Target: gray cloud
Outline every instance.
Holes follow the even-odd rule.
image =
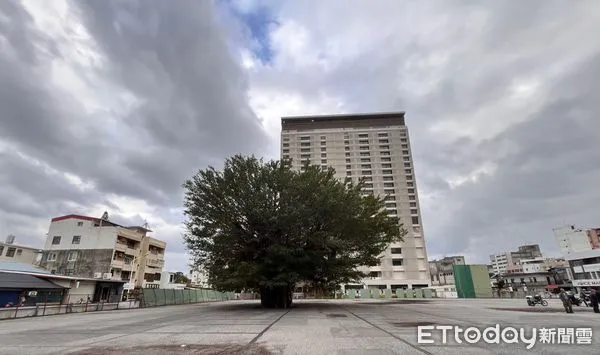
[[[217,165],[227,156],[240,152],[260,152],[266,144],[266,137],[257,118],[248,105],[246,97],[247,78],[230,49],[211,2],[182,2],[175,5],[159,1],[129,2],[69,2],[71,20],[80,21],[90,38],[81,43],[82,36],[74,37],[74,27],[60,34],[37,26],[31,14],[17,1],[5,1],[0,6],[0,11],[11,20],[0,24],[0,36],[6,37],[8,46],[0,55],[0,105],[3,109],[0,125],[0,149],[4,143],[10,148],[0,155],[1,196],[11,203],[0,205],[0,224],[6,232],[24,234],[18,238],[35,242],[33,223],[45,225],[52,216],[74,212],[103,204],[115,218],[128,222],[140,222],[140,217],[128,220],[120,214],[136,212],[123,210],[107,199],[110,194],[144,200],[158,212],[154,219],[163,218],[169,223],[181,224],[169,209],[181,206],[181,183],[198,169],[210,164]],[[21,152],[59,172],[72,174],[95,186],[86,192],[69,184],[65,177],[51,176],[17,158],[15,151]],[[55,58],[65,60],[82,85],[83,92],[68,91],[69,86],[76,87],[71,77],[57,77],[51,62]],[[167,232],[155,237],[167,239],[171,252],[183,252],[179,233]],[[95,52],[86,62],[77,62],[76,55]],[[185,262],[174,260],[172,266],[185,267]]]

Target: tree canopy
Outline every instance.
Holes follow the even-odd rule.
[[[364,182],[355,184],[338,180],[333,169],[322,171],[318,166],[308,166],[303,172],[291,170],[287,162],[271,161],[237,155],[227,160],[222,171],[211,167],[200,171],[183,185],[185,190],[184,211],[186,218],[187,233],[184,238],[195,264],[208,272],[209,283],[217,290],[228,291],[245,289],[260,291],[263,305],[270,307],[290,307],[292,291],[297,282],[306,282],[316,287],[333,289],[342,284],[356,281],[366,276],[358,267],[378,265],[380,255],[390,243],[401,240],[405,232],[397,217],[388,216],[383,198],[363,194]]]

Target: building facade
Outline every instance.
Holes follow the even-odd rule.
[[[465,265],[465,260],[464,256],[451,256],[449,257],[445,257],[442,259],[429,261],[429,266],[431,285],[436,286],[455,285],[454,274],[454,270],[453,265]]]
[[[362,270],[369,273],[370,277],[363,280],[360,285],[342,285],[342,287],[396,288],[416,288],[429,286],[430,280],[420,207],[408,130],[405,124],[404,112],[395,113],[363,114],[323,116],[282,117],[281,156],[284,160],[291,159],[293,169],[302,170],[305,164],[318,165],[323,169],[334,167],[338,179],[343,180],[350,179],[357,183],[363,177],[366,181],[365,194],[385,196],[387,210],[390,215],[398,216],[408,232],[403,242],[390,245],[382,256],[380,266]]]
[[[192,270],[190,273],[190,281],[191,285],[195,287],[206,288],[210,288],[210,284],[208,282],[208,274],[203,270]]]
[[[53,218],[50,225],[40,266],[56,274],[69,275],[99,279],[120,280],[125,282],[125,289],[132,289],[136,287],[143,287],[146,281],[160,280],[160,275],[164,261],[164,252],[166,248],[166,244],[146,235],[151,231],[143,227],[125,227],[109,221],[107,214],[101,218],[97,218],[78,215],[69,215]]]
[[[11,262],[27,264],[32,265],[39,265],[41,258],[42,254],[42,250],[38,248],[34,248],[26,246],[20,245],[14,243],[16,237],[9,235],[4,242],[0,242],[0,263],[5,262]]]
[[[598,245],[598,233],[599,229],[584,229],[571,225],[554,228],[553,232],[557,243],[569,265],[570,272],[572,276],[572,285],[577,288],[600,287],[600,249]]]
[[[491,266],[495,273],[500,274],[505,274],[507,270],[515,267],[521,260],[526,259],[532,259],[541,258],[542,254],[540,250],[539,245],[534,244],[532,245],[527,245],[519,246],[517,251],[510,252],[506,252],[497,254],[490,255]]]

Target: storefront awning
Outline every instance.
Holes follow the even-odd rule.
[[[15,273],[6,273],[0,272],[0,289],[21,290],[30,290],[53,289],[61,289],[66,288],[53,283],[31,275]]]

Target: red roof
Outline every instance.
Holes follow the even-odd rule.
[[[82,220],[94,222],[99,222],[102,220],[99,218],[91,217],[87,216],[72,214],[68,214],[70,215],[66,215],[52,218],[51,222],[57,222],[72,219]],[[103,220],[102,223],[106,223],[108,225],[113,226],[117,226],[121,226],[117,224],[109,221]]]

